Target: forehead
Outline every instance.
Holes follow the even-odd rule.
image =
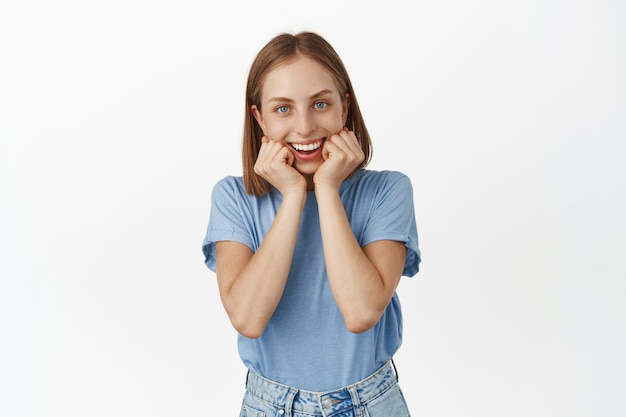
[[[262,101],[268,100],[274,97],[285,97],[293,99],[303,98],[307,98],[325,89],[333,92],[339,94],[335,81],[331,73],[319,63],[309,58],[302,56],[296,58],[288,61],[271,70],[267,75],[263,84],[262,91]]]

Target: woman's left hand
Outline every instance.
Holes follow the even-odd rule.
[[[330,136],[324,143],[322,155],[324,161],[314,175],[313,179],[316,187],[321,186],[329,186],[338,189],[341,184],[361,163],[366,158],[354,133],[345,128],[339,132]]]

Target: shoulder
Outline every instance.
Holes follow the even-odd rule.
[[[275,193],[271,190],[261,196],[246,193],[243,177],[239,176],[226,176],[219,180],[214,186],[212,193],[212,197],[213,203],[225,206],[227,205],[241,207],[255,208],[262,209],[269,206],[273,206],[280,201],[281,197],[280,193]]]
[[[379,180],[386,181],[394,181],[406,179],[408,180],[409,178],[407,175],[399,171],[389,170],[376,171],[374,170],[362,170],[364,177],[369,178],[375,178]]]
[[[217,181],[213,187],[211,194],[211,200],[213,208],[218,208],[223,211],[232,211],[241,206],[247,204],[246,201],[248,199],[243,182],[243,178],[234,176],[226,176]]]
[[[345,182],[345,187],[348,188],[354,187],[358,188],[379,189],[395,188],[398,187],[404,189],[411,189],[411,182],[409,177],[405,174],[399,171],[387,170],[379,171],[362,169],[356,172],[354,176],[349,180]]]
[[[243,177],[231,176],[226,176],[217,181],[214,186],[212,192],[213,198],[219,198],[229,196],[232,198],[235,197],[242,197],[246,195],[243,181]]]
[[[217,182],[214,186],[214,190],[229,189],[244,189],[243,177],[239,176],[226,176],[217,181]]]

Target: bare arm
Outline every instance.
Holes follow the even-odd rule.
[[[304,199],[295,197],[283,200],[276,217],[268,233],[255,254],[246,246],[238,242],[221,241],[216,244],[216,271],[221,300],[233,326],[242,335],[253,338],[261,336],[283,293],[294,252]]]
[[[366,331],[377,323],[394,294],[402,274],[406,258],[406,249],[403,242],[386,240],[376,241],[362,249],[354,236],[338,194],[332,190],[323,191],[316,189],[320,216],[320,222],[326,266],[330,286],[348,329],[356,333]]]
[[[339,189],[342,182],[358,165],[365,158],[353,133],[344,129],[325,143],[325,161],[314,176],[326,268],[331,289],[348,329],[356,333],[366,331],[377,323],[390,301],[402,275],[407,253],[403,242],[385,240],[374,242],[361,249],[353,233],[339,195]]]
[[[263,137],[263,143],[255,167],[255,172],[271,182],[282,194],[283,200],[270,229],[255,254],[249,247],[237,242],[218,242],[216,246],[216,271],[221,300],[233,326],[240,334],[252,338],[260,337],[282,297],[293,257],[303,208],[306,201],[306,180],[292,167],[293,157],[284,145]]]

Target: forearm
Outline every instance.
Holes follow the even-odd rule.
[[[354,332],[361,332],[367,330],[377,322],[387,305],[395,289],[395,285],[386,282],[360,246],[354,235],[337,191],[317,187],[316,192],[319,209],[320,223],[327,273],[331,289],[348,329]]]
[[[231,263],[240,263],[244,264],[233,279],[227,279],[229,284],[225,285],[222,291],[222,300],[232,322],[234,326],[240,333],[250,337],[257,337],[261,335],[277,306],[281,298],[286,283],[292,260],[298,233],[302,210],[306,194],[303,198],[294,197],[284,199],[268,232],[258,249],[249,259],[244,260],[230,259]]]

